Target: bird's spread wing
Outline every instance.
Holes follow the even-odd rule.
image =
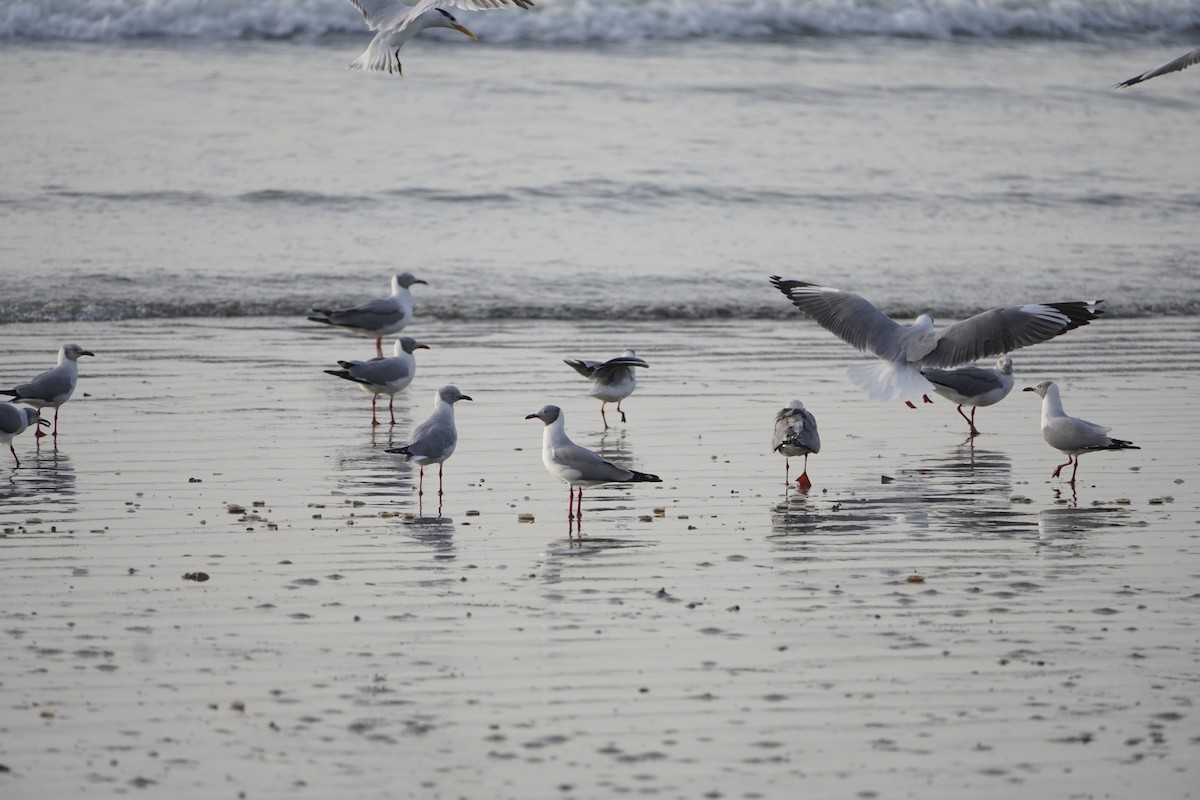
[[[1200,62],[1200,48],[1197,48],[1165,64],[1117,84],[1117,88],[1128,87],[1158,76],[1182,70]]]
[[[601,383],[617,383],[628,377],[632,367],[638,367],[649,368],[648,363],[638,357],[617,357],[592,368],[592,377]]]
[[[565,359],[565,363],[572,367],[574,370],[584,377],[589,378],[593,378],[593,372],[601,363],[589,360]]]
[[[401,7],[400,18],[390,24],[381,27],[386,30],[403,30],[414,19],[429,9],[436,7],[457,7],[465,10],[478,11],[514,7],[527,9],[533,6],[532,0],[418,0],[414,2],[410,1],[412,6],[409,10]],[[368,0],[351,0],[357,7],[361,2],[366,5],[385,4],[380,0],[376,0],[372,3]]]
[[[771,276],[771,283],[792,301],[795,306],[835,335],[862,351],[872,353],[882,358],[896,358],[903,328],[862,297],[855,294],[808,283]]]
[[[947,327],[938,334],[936,347],[921,360],[925,366],[951,367],[986,357],[999,355],[1026,346],[1046,341],[1073,329],[1087,324],[1103,312],[1096,307],[1101,301],[1070,301],[1072,302],[1021,305],[989,310]]]
[[[369,30],[388,30],[400,24],[413,10],[410,5],[399,0],[349,0],[361,12]]]

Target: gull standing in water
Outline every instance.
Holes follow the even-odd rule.
[[[69,343],[62,346],[59,351],[57,365],[53,368],[40,374],[27,383],[19,385],[10,390],[0,390],[0,394],[9,395],[13,402],[25,403],[39,409],[49,407],[55,408],[53,436],[57,436],[58,411],[61,406],[70,399],[77,385],[78,375],[77,359],[82,356],[94,357],[94,353],[84,349],[79,344]],[[39,428],[35,433],[38,438],[46,435]]]
[[[874,354],[879,360],[877,364],[852,366],[848,371],[852,381],[876,401],[904,400],[911,408],[918,397],[929,403],[928,393],[935,388],[921,373],[921,367],[952,367],[989,356],[994,356],[1050,339],[1093,321],[1103,312],[1097,307],[1102,301],[1077,301],[1030,304],[993,308],[935,332],[931,315],[921,314],[910,327],[898,324],[860,295],[772,275],[770,282],[802,311],[830,332],[862,351]]]
[[[582,519],[582,488],[617,482],[662,482],[658,476],[624,468],[606,460],[597,454],[572,442],[564,430],[565,417],[560,408],[554,405],[546,405],[537,412],[527,415],[525,419],[539,419],[544,422],[542,457],[544,465],[552,476],[568,484],[569,489],[568,518]],[[572,513],[572,503],[576,487],[578,488],[578,500]]]
[[[474,40],[479,40],[476,35],[458,22],[454,16],[440,6],[450,6],[471,10],[486,10],[507,7],[531,8],[533,4],[532,0],[349,0],[361,12],[369,29],[378,32],[367,49],[348,66],[352,70],[384,71],[402,75],[402,66],[399,57],[400,48],[424,29],[440,27],[456,30]]]
[[[427,284],[425,280],[417,278],[407,271],[393,277],[391,283],[391,295],[386,298],[373,299],[351,308],[337,310],[313,309],[315,316],[309,316],[308,320],[346,329],[376,339],[377,356],[382,357],[382,337],[398,333],[412,322],[413,314],[413,301],[409,288],[416,284]]]
[[[626,349],[622,355],[604,362],[587,360],[565,359],[564,361],[581,375],[593,381],[595,385],[589,395],[602,400],[601,413],[605,429],[609,428],[604,407],[610,402],[616,402],[622,423],[626,423],[626,416],[620,405],[621,401],[629,396],[636,389],[636,380],[633,367],[649,368],[648,363],[637,357],[633,349]]]
[[[804,465],[803,470],[797,481],[801,490],[806,493],[813,486],[807,475],[807,459],[809,454],[820,453],[820,441],[815,418],[799,400],[794,400],[776,414],[772,444],[772,449],[785,457],[785,484],[789,483],[790,457],[804,456]]]
[[[423,496],[423,474],[425,465],[439,465],[439,499],[443,493],[443,463],[454,453],[457,442],[457,431],[454,419],[453,405],[460,400],[472,401],[472,398],[462,393],[456,385],[445,385],[435,393],[433,412],[427,419],[415,428],[409,444],[398,448],[389,448],[384,452],[405,455],[405,460],[417,463],[420,469],[418,496]]]
[[[980,433],[974,424],[974,420],[977,407],[993,405],[1005,398],[1013,389],[1012,359],[1006,354],[998,359],[994,368],[984,368],[971,366],[950,370],[946,370],[930,367],[921,370],[921,374],[932,383],[935,392],[957,404],[957,411],[969,424],[969,437],[973,438]],[[962,410],[963,405],[972,406],[970,418]]]
[[[40,418],[37,411],[32,408],[19,408],[9,403],[0,403],[0,444],[8,443],[17,467],[20,467],[20,462],[12,442],[15,437],[25,431],[29,425],[40,426],[48,426],[49,422]]]
[[[389,395],[389,412],[391,424],[395,425],[393,404],[395,394],[406,388],[412,381],[415,375],[416,361],[414,355],[415,349],[429,349],[427,345],[418,342],[411,337],[405,336],[396,340],[392,357],[378,357],[365,361],[338,361],[341,370],[325,370],[326,373],[357,383],[362,389],[372,395],[372,426],[380,425],[376,417],[376,402],[379,394]]]
[[[1112,429],[1078,418],[1068,416],[1063,407],[1058,386],[1053,381],[1045,381],[1023,390],[1035,392],[1042,398],[1041,429],[1044,440],[1052,447],[1068,455],[1068,461],[1056,467],[1051,477],[1059,477],[1063,467],[1074,464],[1069,483],[1074,486],[1079,458],[1082,453],[1102,450],[1141,449],[1128,441],[1111,438],[1106,434]]]
[[[1197,48],[1169,62],[1117,84],[1115,88],[1122,88],[1132,86],[1155,77],[1179,71],[1200,62],[1200,48]]]

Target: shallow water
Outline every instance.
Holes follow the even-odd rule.
[[[23,468],[4,467],[0,512],[4,525],[2,759],[7,793],[48,797],[157,787],[181,796],[580,797],[646,794],[674,797],[923,796],[1191,796],[1195,782],[1197,492],[1192,488],[1198,418],[1188,410],[1198,320],[1105,320],[1014,356],[1019,387],[1050,376],[1062,383],[1067,411],[1103,422],[1144,449],[1084,458],[1076,493],[1048,476],[1059,456],[1040,441],[1037,398],[1020,392],[978,415],[983,434],[971,448],[949,402],[911,411],[858,397],[842,371],[854,354],[811,323],[630,324],[626,341],[651,363],[625,406],[630,422],[604,434],[586,384],[560,359],[605,356],[613,346],[602,325],[555,323],[422,323],[417,381],[397,400],[397,427],[371,430],[367,395],[320,372],[326,362],[369,351],[370,344],[289,319],[25,325],[10,332],[16,370],[40,367],[45,338],[78,339],[98,352],[62,415],[58,447],[18,437]],[[562,488],[540,466],[540,424],[522,417],[548,401],[562,404],[575,440],[665,479],[663,483],[587,491],[581,537],[568,536]],[[443,518],[431,493],[417,506],[414,470],[383,453],[426,415],[434,387],[453,380],[476,400],[456,406],[461,445],[447,465]],[[781,459],[767,452],[773,411],[798,396],[819,418],[825,451],[809,460],[814,491],[785,499]],[[1145,359],[1112,360],[1125,350],[1154,354]]]

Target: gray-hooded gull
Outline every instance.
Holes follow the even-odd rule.
[[[569,439],[564,429],[565,417],[559,406],[547,405],[538,411],[527,415],[526,419],[538,419],[544,422],[542,456],[543,463],[552,476],[569,485],[568,518],[582,519],[582,488],[612,483],[633,482],[662,482],[658,476],[621,467],[606,460],[594,452],[576,444]],[[574,513],[571,506],[577,488],[578,498]]]
[[[633,349],[626,349],[622,355],[603,362],[589,360],[565,359],[564,361],[582,376],[593,381],[594,387],[588,394],[602,401],[601,410],[602,420],[606,429],[609,428],[604,407],[610,402],[615,402],[623,424],[626,422],[626,414],[621,408],[621,401],[633,393],[636,387],[635,367],[648,368],[648,363],[637,356]]]
[[[425,466],[435,464],[439,465],[439,498],[443,493],[443,463],[455,452],[457,441],[457,431],[454,418],[453,404],[461,400],[471,401],[472,398],[462,393],[456,385],[445,385],[435,392],[433,413],[414,429],[409,444],[396,448],[389,448],[384,452],[404,455],[406,461],[416,462],[420,469],[418,496],[423,495],[423,474]]]
[[[815,418],[799,400],[794,400],[776,414],[771,448],[785,457],[785,484],[790,480],[790,457],[804,456],[804,466],[801,475],[796,479],[802,491],[806,492],[813,486],[807,475],[807,459],[809,454],[820,453],[820,439]]]
[[[1051,477],[1059,477],[1063,467],[1074,464],[1069,483],[1074,486],[1080,455],[1087,452],[1108,450],[1141,449],[1128,441],[1112,438],[1107,435],[1111,428],[1067,415],[1063,407],[1058,386],[1053,381],[1045,381],[1023,390],[1037,393],[1042,398],[1041,429],[1044,440],[1052,447],[1068,455],[1068,461],[1055,467]]]
[[[930,367],[921,370],[922,375],[932,383],[935,392],[957,404],[957,412],[968,422],[970,438],[980,434],[974,422],[976,408],[997,404],[1013,390],[1012,358],[1005,354],[998,359],[994,368],[970,366],[949,370]],[[972,407],[970,418],[961,410],[964,405]]]
[[[391,283],[391,293],[389,297],[372,299],[354,307],[339,310],[313,309],[314,315],[308,317],[309,320],[341,328],[376,339],[377,356],[382,357],[382,337],[398,333],[411,323],[413,316],[413,298],[408,288],[416,284],[426,284],[425,280],[417,278],[408,272],[393,276]]]
[[[771,281],[794,305],[832,333],[862,351],[875,355],[879,359],[876,364],[852,366],[848,371],[852,381],[876,401],[904,400],[910,406],[917,397],[929,402],[928,394],[934,387],[920,372],[923,367],[947,368],[1043,342],[1093,321],[1101,314],[1100,301],[1076,301],[1028,304],[994,308],[935,331],[931,315],[921,314],[909,327],[896,323],[868,301],[857,294],[772,275]]]
[[[57,437],[58,409],[70,399],[77,385],[78,375],[77,359],[84,355],[94,357],[94,353],[74,343],[68,343],[59,348],[57,366],[40,374],[28,382],[7,390],[0,390],[0,394],[11,396],[13,402],[23,403],[39,409],[50,407],[55,409],[53,435]],[[37,438],[45,435],[39,428],[36,432]]]
[[[24,432],[30,425],[39,426],[48,426],[49,422],[40,418],[36,409],[18,407],[8,403],[0,403],[0,444],[8,443],[17,467],[20,467],[20,462],[12,442],[16,436]]]
[[[326,373],[356,383],[365,391],[372,395],[372,426],[379,425],[376,415],[376,402],[379,394],[387,394],[389,398],[389,412],[391,424],[395,424],[393,404],[395,394],[406,388],[415,377],[416,361],[414,355],[415,349],[429,349],[427,345],[417,342],[414,338],[406,336],[396,340],[392,357],[378,357],[365,361],[337,361],[343,369],[335,370],[325,370]]]

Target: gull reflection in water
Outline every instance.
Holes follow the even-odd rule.
[[[12,469],[5,479],[0,478],[0,516],[36,513],[43,515],[50,513],[74,513],[77,509],[76,473],[70,456],[57,448],[46,448],[30,454],[23,458],[19,469]]]

